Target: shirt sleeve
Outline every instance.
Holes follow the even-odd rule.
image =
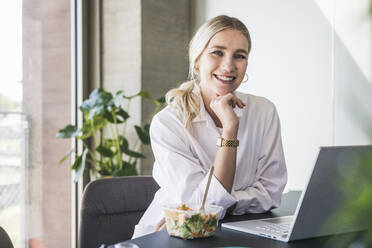
[[[267,111],[267,115],[264,119],[264,130],[260,149],[259,150],[258,163],[254,183],[249,187],[244,190],[232,191],[232,195],[237,199],[237,203],[232,213],[238,215],[248,213],[260,213],[265,212],[280,205],[282,193],[287,181],[287,173],[284,156],[281,137],[280,124],[278,115],[274,105],[273,104],[271,110]]]
[[[153,172],[153,176],[161,188],[165,190],[172,198],[176,203],[183,203],[200,205],[201,203],[208,179],[208,174],[211,167],[204,168],[201,164],[198,158],[194,157],[190,147],[188,134],[179,120],[171,116],[166,116],[167,118],[156,116],[153,119],[150,130],[151,144],[155,160]],[[213,176],[212,177],[206,202],[208,204],[218,205],[224,208],[221,218],[225,215],[226,209],[236,202],[235,198],[227,192],[220,182]]]

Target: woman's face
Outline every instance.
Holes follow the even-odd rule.
[[[199,70],[200,82],[200,86],[204,97],[208,97],[210,99],[214,98],[218,95],[224,95],[233,91],[236,90],[243,80],[248,62],[248,42],[244,35],[240,31],[232,29],[226,29],[215,34],[211,39],[196,63],[196,66]]]

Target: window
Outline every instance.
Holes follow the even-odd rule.
[[[70,2],[61,0],[53,1],[32,0],[28,1],[15,0],[3,3],[0,12],[0,23],[3,34],[0,43],[1,54],[0,59],[0,65],[2,69],[0,85],[0,223],[9,234],[15,247],[28,247],[27,243],[35,239],[42,242],[48,247],[70,247],[72,238],[71,231],[72,224],[71,183],[71,171],[68,165],[57,167],[59,159],[69,150],[71,145],[69,141],[58,140],[54,137],[57,131],[69,122],[71,114],[70,51]]]

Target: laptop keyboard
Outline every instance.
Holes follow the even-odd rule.
[[[284,235],[282,234],[288,234],[293,217],[294,216],[286,216],[282,217],[265,219],[261,220],[259,225],[255,227],[257,228],[257,229],[263,232],[267,232]]]
[[[291,223],[284,223],[278,224],[270,223],[262,226],[258,226],[255,228],[265,231],[267,231],[280,234],[284,234],[288,233],[290,226]]]

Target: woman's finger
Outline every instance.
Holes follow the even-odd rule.
[[[233,96],[230,101],[232,103],[230,104],[234,109],[237,105],[239,108],[243,108],[245,105],[242,100],[234,95]]]
[[[166,228],[166,224],[165,223],[158,229],[160,230],[164,230]]]
[[[234,98],[236,97],[231,93],[228,93],[228,94],[221,96],[218,98],[217,99],[223,102],[227,103],[231,105],[234,103],[235,104]]]
[[[233,108],[235,108],[236,104],[236,101],[233,99],[230,100],[230,101]]]
[[[245,104],[241,99],[237,98],[237,106],[241,108],[242,108],[247,105],[245,105]]]
[[[215,107],[219,105],[220,106],[222,106],[226,104],[232,106],[230,107],[235,108],[237,105],[239,108],[243,108],[245,105],[242,100],[233,94],[232,93],[228,93],[228,94],[220,96],[217,96],[216,94],[216,98],[212,100],[211,105],[211,106],[214,105]]]
[[[155,231],[159,231],[164,229],[165,227],[165,218],[162,218],[158,224],[157,225]]]

